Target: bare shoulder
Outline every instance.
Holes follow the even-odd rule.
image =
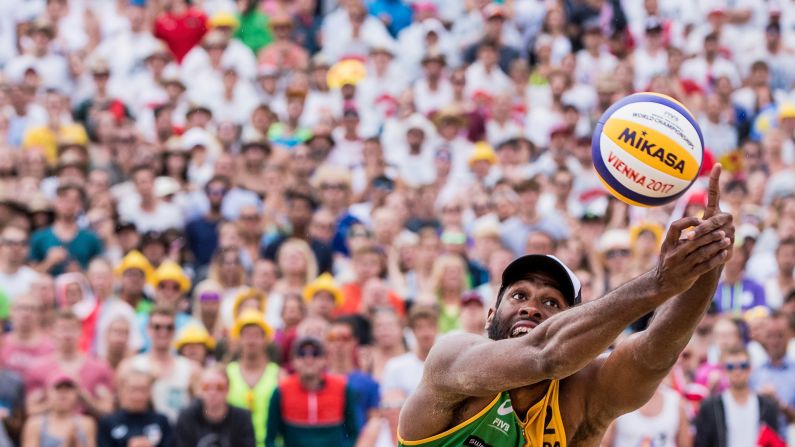
[[[426,361],[422,381],[416,390],[410,395],[401,411],[398,432],[403,439],[414,440],[426,438],[442,432],[456,425],[481,409],[493,398],[473,397],[457,390],[451,385],[457,382],[451,376],[456,374],[455,362],[457,358],[465,353],[468,348],[490,340],[487,338],[471,334],[451,334],[440,338],[430,352]]]
[[[458,333],[443,336],[438,339],[431,350],[426,360],[423,381],[432,386],[437,385],[441,385],[445,383],[444,376],[454,373],[449,367],[471,347],[492,341],[486,337],[467,333]]]

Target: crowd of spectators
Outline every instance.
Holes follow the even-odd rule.
[[[724,166],[722,208],[733,214],[737,229],[734,255],[725,268],[713,305],[671,374],[646,406],[617,420],[608,430],[603,446],[746,446],[795,444],[795,1],[789,0],[149,0],[1,0],[0,5],[0,321],[0,446],[74,447],[249,446],[396,446],[397,415],[423,374],[423,362],[438,336],[458,332],[483,333],[504,267],[524,253],[554,254],[579,275],[584,302],[596,298],[656,264],[661,236],[672,219],[700,215],[706,203],[703,179],[673,204],[655,208],[631,208],[607,194],[591,168],[591,133],[598,118],[613,102],[636,91],[656,91],[680,100],[698,117],[706,147],[703,173],[718,161]],[[648,317],[627,328],[626,334],[644,329]]]

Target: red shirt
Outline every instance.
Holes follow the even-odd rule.
[[[104,387],[109,390],[113,390],[113,373],[108,364],[103,360],[90,357],[86,357],[78,372],[74,376],[82,388],[96,397],[97,392],[99,387]],[[27,392],[47,387],[49,379],[61,368],[55,358],[51,355],[35,361],[29,372],[26,382],[26,388]],[[79,405],[80,412],[85,412],[84,406]]]
[[[192,48],[201,41],[207,31],[207,16],[200,10],[194,8],[190,8],[180,16],[169,12],[162,13],[157,19],[154,26],[154,35],[165,42],[179,63]]]
[[[51,355],[55,350],[53,343],[45,336],[41,336],[36,344],[31,346],[24,346],[17,343],[9,336],[5,336],[0,353],[2,360],[0,364],[5,368],[19,374],[23,379],[27,381],[32,366],[37,360]]]
[[[343,305],[338,308],[335,312],[336,316],[359,314],[361,305],[362,295],[362,287],[356,282],[343,285],[341,289],[344,299]],[[404,303],[396,293],[391,290],[388,295],[389,302],[399,316],[403,317],[405,310]]]

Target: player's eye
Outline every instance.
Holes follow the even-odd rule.
[[[523,301],[526,300],[526,296],[524,293],[520,292],[515,292],[515,293],[511,295],[512,299],[519,301]]]
[[[548,299],[544,301],[544,304],[547,306],[555,308],[560,308],[560,304],[555,300],[551,299]]]

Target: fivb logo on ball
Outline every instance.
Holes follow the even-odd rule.
[[[681,195],[692,183],[698,175],[703,155],[703,139],[694,118],[681,104],[669,97],[653,93],[639,93],[622,99],[605,112],[595,128],[592,145],[594,165],[601,179],[609,191],[621,200],[633,205],[646,206],[662,205]]]

